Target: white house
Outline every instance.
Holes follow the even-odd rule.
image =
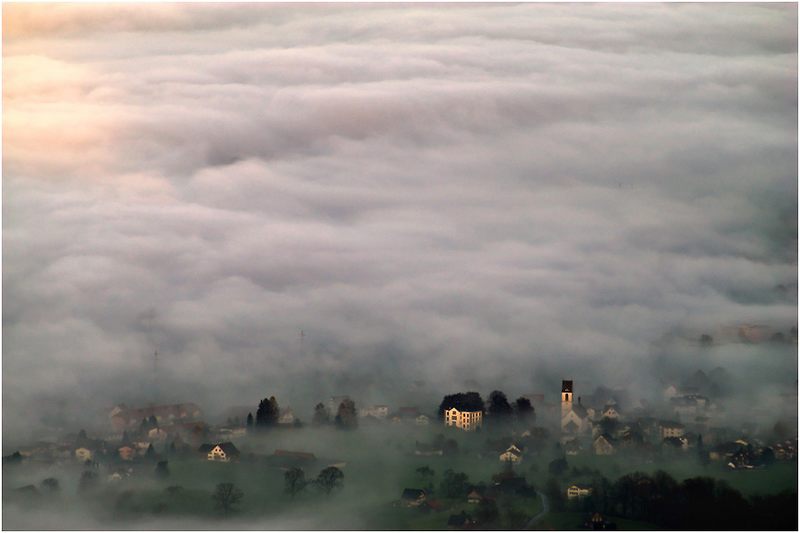
[[[92,451],[84,447],[80,447],[74,450],[74,455],[79,461],[84,462],[92,459],[93,455]]]
[[[591,423],[587,411],[583,408],[581,404],[574,404],[562,415],[561,424],[562,432],[566,434],[581,434],[586,432],[591,428]]]
[[[295,417],[291,408],[287,408],[283,410],[282,409],[278,420],[278,424],[285,425],[292,425],[295,421]]]
[[[601,417],[616,420],[618,420],[620,416],[619,410],[615,404],[607,404],[601,412]]]
[[[507,450],[499,455],[500,462],[518,463],[522,461],[522,453],[519,448],[512,444]]]
[[[207,460],[212,461],[230,462],[230,461],[239,457],[239,450],[230,442],[223,442],[225,443],[213,444],[205,444],[200,447],[201,453],[205,453]]]
[[[389,409],[388,405],[375,405],[360,409],[360,417],[371,417],[379,419],[384,419],[388,417]]]
[[[615,453],[615,449],[611,438],[604,434],[599,436],[594,440],[593,445],[593,450],[596,455],[611,455]]]
[[[570,499],[579,498],[589,496],[592,492],[592,488],[590,487],[576,484],[572,484],[567,489],[567,497]]]

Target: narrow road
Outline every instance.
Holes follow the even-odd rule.
[[[549,502],[546,496],[541,492],[537,491],[537,494],[540,498],[542,502],[542,510],[536,515],[529,520],[524,529],[531,529],[536,526],[541,519],[549,512]]]

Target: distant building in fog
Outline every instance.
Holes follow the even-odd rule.
[[[561,429],[563,434],[574,435],[584,433],[590,428],[590,423],[589,414],[586,408],[581,404],[580,400],[575,404],[574,399],[573,380],[562,380],[561,403]]]
[[[122,431],[126,429],[138,427],[142,420],[155,417],[159,424],[169,424],[173,423],[195,421],[201,419],[201,410],[195,403],[185,403],[181,404],[162,405],[140,408],[129,408],[124,403],[117,406],[108,414],[115,431]]]
[[[482,425],[482,411],[478,410],[474,411],[461,411],[454,407],[444,410],[445,422],[445,426],[453,426],[466,431],[471,431],[476,429]]]

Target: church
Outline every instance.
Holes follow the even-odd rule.
[[[573,380],[562,380],[561,405],[561,431],[564,436],[578,436],[589,432],[591,428],[591,413],[582,405],[579,397],[577,403],[574,400]]]

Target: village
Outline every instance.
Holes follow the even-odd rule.
[[[668,475],[674,484],[697,475],[720,480],[748,496],[796,488],[797,427],[777,420],[769,424],[729,423],[716,375],[697,371],[680,384],[665,384],[660,404],[634,400],[626,390],[598,386],[592,391],[581,391],[574,380],[563,379],[558,393],[523,394],[511,402],[502,391],[493,391],[485,401],[477,391],[445,395],[439,406],[358,405],[350,396],[336,396],[317,404],[306,422],[272,396],[251,407],[234,408],[225,420],[213,425],[204,420],[203,409],[194,403],[134,407],[121,404],[109,410],[105,433],[93,435],[81,430],[53,441],[32,443],[4,457],[4,500],[29,505],[45,505],[51,494],[62,492],[105,501],[112,497],[116,516],[177,512],[190,513],[199,508],[211,516],[235,516],[256,491],[267,490],[247,477],[271,478],[272,491],[290,500],[278,510],[319,493],[334,503],[337,493],[365,489],[363,485],[380,467],[385,481],[362,502],[364,524],[375,529],[390,527],[414,529],[526,529],[549,528],[623,529],[672,525],[648,522],[653,516],[627,508],[614,487],[633,476]],[[63,479],[55,475],[34,479],[49,471],[62,472]],[[136,505],[137,492],[152,496]],[[390,472],[385,465],[389,459],[397,463]]]

